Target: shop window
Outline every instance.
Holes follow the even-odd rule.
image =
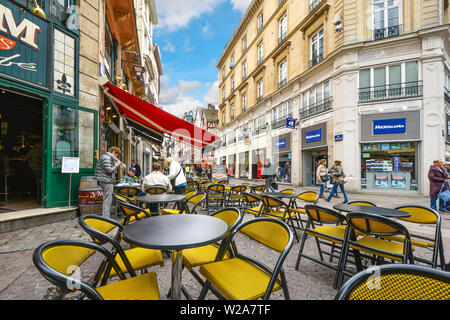
[[[239,154],[239,177],[242,178],[248,178],[249,176],[249,152],[247,151],[248,152],[243,152]]]
[[[369,190],[388,191],[398,190],[399,191],[418,191],[417,177],[416,144],[409,142],[404,143],[393,143],[363,144],[361,151],[362,157],[361,162],[362,166],[361,171],[361,188]]]
[[[75,96],[75,61],[76,57],[75,38],[72,37],[62,32],[55,28],[54,31],[54,79],[53,90],[56,92],[71,96]]]
[[[62,157],[78,157],[79,153],[79,117],[78,110],[76,109],[58,105],[53,105],[53,150],[52,161],[53,167],[60,167],[62,164]]]

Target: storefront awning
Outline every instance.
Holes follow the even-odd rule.
[[[165,133],[179,140],[199,148],[203,148],[220,139],[217,136],[175,116],[149,103],[144,101],[129,93],[115,86],[108,82],[104,86],[105,88],[104,93],[114,101],[120,113],[124,115],[131,120],[137,122],[154,130]]]

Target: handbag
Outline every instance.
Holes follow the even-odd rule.
[[[323,175],[325,176],[320,176],[320,178],[322,182],[326,182],[330,180],[330,176],[328,175]]]
[[[181,166],[180,169],[178,173],[175,177],[174,179],[170,180],[170,182],[172,186],[172,190],[175,190],[175,183],[176,179],[181,172]]]
[[[450,200],[450,191],[449,186],[447,182],[444,182],[441,187],[440,191],[437,196],[437,198],[442,200],[442,201],[446,202]],[[444,186],[448,187],[447,188],[444,192],[443,190]]]

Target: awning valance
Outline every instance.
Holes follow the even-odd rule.
[[[124,115],[128,118],[151,128],[159,132],[165,133],[179,140],[197,147],[201,148],[205,147],[219,139],[217,136],[169,113],[115,86],[108,82],[104,86],[105,88],[104,93],[114,101],[120,113]]]

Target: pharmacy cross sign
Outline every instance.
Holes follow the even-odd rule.
[[[27,11],[22,11],[20,6],[10,1],[0,3],[0,74],[2,74],[41,86],[48,87],[47,78],[47,68],[49,56],[48,51],[48,39],[49,23]]]

